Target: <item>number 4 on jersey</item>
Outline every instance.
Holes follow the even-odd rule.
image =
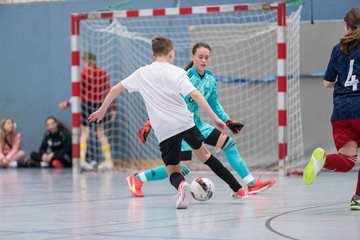
[[[359,80],[355,77],[357,76],[352,74],[353,72],[353,67],[355,59],[352,59],[350,62],[350,66],[347,78],[345,82],[345,87],[352,86],[352,91],[357,91],[358,89],[357,85],[359,82]]]

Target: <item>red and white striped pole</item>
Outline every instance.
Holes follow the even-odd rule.
[[[77,15],[72,15],[71,18],[71,71],[72,91],[71,100],[72,122],[72,155],[73,173],[78,174],[80,171],[80,124],[81,110],[80,87],[80,78],[79,74],[80,62],[80,54],[78,41],[79,39],[80,28],[79,19]]]
[[[279,173],[285,175],[287,174],[286,166],[287,152],[288,148],[287,141],[287,70],[286,61],[287,57],[286,38],[286,3],[279,3],[277,7],[278,12],[277,45],[278,54],[277,61],[278,92],[278,147],[279,169]]]

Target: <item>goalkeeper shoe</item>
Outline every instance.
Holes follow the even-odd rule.
[[[93,166],[89,163],[85,161],[84,161],[80,163],[80,166],[81,170],[85,171],[89,171],[94,170]]]
[[[190,186],[184,179],[180,184],[178,188],[178,192],[177,199],[176,208],[179,209],[185,209],[188,207],[189,201],[188,197],[190,193]]]
[[[232,193],[232,195],[233,199],[237,199],[244,200],[247,198],[248,198],[248,194],[245,190],[244,188],[241,188],[235,193],[236,192]]]
[[[127,177],[127,180],[130,191],[135,197],[144,197],[144,195],[142,191],[141,192],[141,188],[143,184],[140,180],[135,177],[135,175],[132,175]]]
[[[353,210],[360,210],[360,196],[354,195],[353,196],[350,203],[350,209]]]
[[[320,148],[316,148],[312,154],[311,160],[309,161],[304,170],[303,179],[304,183],[307,185],[311,185],[320,171],[323,167],[325,163],[326,154],[325,153],[324,149]]]
[[[276,179],[274,178],[273,178],[269,180],[261,181],[261,177],[259,177],[254,183],[253,185],[248,185],[248,194],[253,195],[254,195],[263,191],[269,188],[276,183]]]
[[[111,170],[114,168],[113,162],[111,162],[113,161],[109,162],[104,161],[102,162],[98,165],[98,170],[102,171]]]

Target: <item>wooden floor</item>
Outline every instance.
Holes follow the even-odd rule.
[[[125,177],[131,173],[87,173],[73,177],[72,170],[30,169],[5,169],[0,171],[1,178],[0,189],[0,239],[37,239],[147,239],[305,239],[360,239],[360,211],[349,211],[349,203],[355,189],[357,178],[357,171],[345,174],[328,172],[322,172],[314,184],[309,187],[303,185],[301,176],[279,177],[278,182],[271,188],[258,195],[250,196],[246,201],[238,201],[230,199],[230,189],[214,175],[209,173],[191,173],[187,178],[189,182],[197,176],[206,176],[213,180],[215,187],[215,193],[212,199],[206,202],[197,202],[192,199],[188,210],[175,210],[176,193],[168,180],[146,183],[143,188],[146,195],[144,198],[135,198],[129,193]],[[266,174],[262,178],[278,177],[279,176]]]

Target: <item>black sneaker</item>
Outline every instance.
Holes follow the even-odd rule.
[[[350,203],[350,209],[353,210],[360,210],[360,196],[354,195],[353,196]]]

